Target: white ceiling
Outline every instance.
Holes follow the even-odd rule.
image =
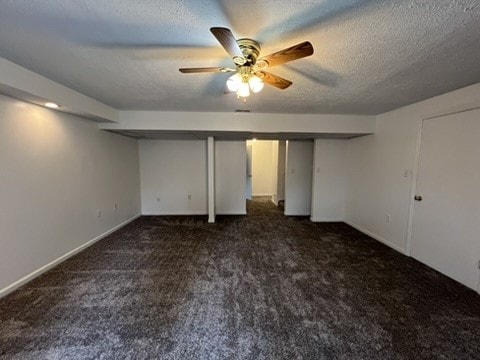
[[[249,1],[232,0],[142,1],[120,0],[0,0],[0,56],[105,103],[119,109],[198,111],[232,111],[236,109],[249,109],[254,112],[297,113],[377,114],[480,81],[480,5],[478,0],[402,0],[380,1],[357,0]],[[294,85],[283,91],[269,87],[249,98],[247,104],[238,101],[233,94],[224,95],[226,74],[185,75],[177,71],[178,67],[231,66],[232,62],[208,30],[213,26],[228,26],[238,38],[249,37],[262,43],[263,56],[308,39],[316,49],[313,56],[269,70],[292,81]]]

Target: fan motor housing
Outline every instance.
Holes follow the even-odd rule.
[[[254,65],[260,53],[261,47],[259,43],[254,40],[247,38],[241,38],[243,39],[238,39],[237,42],[245,58],[250,65]]]

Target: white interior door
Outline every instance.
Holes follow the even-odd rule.
[[[246,198],[250,200],[252,199],[252,148],[252,144],[248,141],[246,142],[247,156],[246,179]]]
[[[416,190],[411,247],[411,256],[473,289],[479,291],[480,227],[480,110],[470,111],[423,121],[423,125]]]

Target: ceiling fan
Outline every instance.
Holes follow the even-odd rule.
[[[256,93],[262,90],[265,83],[283,90],[292,85],[292,82],[281,77],[265,71],[266,69],[308,56],[312,55],[314,51],[310,42],[306,41],[285,49],[279,51],[264,57],[259,58],[261,48],[259,43],[254,40],[248,38],[244,38],[236,40],[232,33],[228,28],[218,27],[213,27],[209,29],[230,56],[231,56],[236,68],[220,67],[186,68],[180,68],[179,71],[186,74],[197,73],[225,73],[234,72],[236,73],[227,80],[227,86],[229,90],[236,93],[238,98],[246,99],[252,92]]]

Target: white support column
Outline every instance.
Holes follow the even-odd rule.
[[[214,137],[209,136],[207,142],[207,168],[208,198],[208,223],[215,223],[215,158],[214,154],[215,152],[215,148]]]
[[[312,179],[311,202],[311,208],[310,221],[316,221],[315,214],[317,213],[318,203],[317,188],[317,184],[319,181],[319,175],[320,171],[318,155],[317,153],[319,145],[318,139],[314,139],[313,157],[312,172]]]

